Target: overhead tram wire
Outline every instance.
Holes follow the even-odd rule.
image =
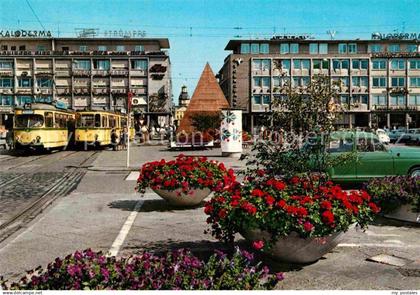
[[[29,1],[30,0],[25,0],[32,12],[36,18],[38,22],[41,26],[44,31],[46,31],[46,30],[40,19],[34,10]]]

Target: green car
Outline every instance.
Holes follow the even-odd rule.
[[[329,169],[328,173],[335,182],[363,182],[374,177],[380,177],[402,175],[420,176],[420,148],[400,147],[388,147],[380,142],[377,135],[373,133],[354,131],[344,131],[342,132],[334,132],[331,136],[328,146],[328,151],[332,156],[352,151],[356,152],[357,159],[344,165],[336,165]]]

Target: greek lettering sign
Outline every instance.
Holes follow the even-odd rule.
[[[302,34],[298,35],[290,34],[287,34],[283,35],[277,35],[273,37],[272,36],[272,40],[298,40],[313,39],[313,36],[310,34]]]
[[[103,32],[103,36],[106,37],[126,38],[146,37],[146,31],[142,30],[125,30],[119,29],[121,30],[106,30]]]
[[[7,37],[18,38],[31,37],[35,38],[40,37],[45,37],[49,38],[53,37],[51,31],[39,30],[23,30],[19,29],[17,30],[0,30],[0,37]]]
[[[372,37],[371,38],[375,40],[420,40],[420,33],[380,33],[376,32],[378,33],[372,33]]]

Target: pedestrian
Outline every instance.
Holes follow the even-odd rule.
[[[122,150],[126,150],[127,149],[128,137],[128,132],[127,127],[124,127],[120,137],[120,142]]]
[[[111,134],[111,143],[113,151],[116,151],[117,149],[118,144],[117,140],[118,136],[116,133],[115,129],[112,129]]]
[[[4,149],[7,149],[7,134],[8,132],[5,127],[6,126],[0,125],[0,146],[3,146]]]

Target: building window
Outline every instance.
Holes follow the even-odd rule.
[[[133,60],[131,61],[132,69],[138,70],[147,71],[148,67],[148,63],[147,60]]]
[[[379,44],[370,44],[369,47],[369,52],[373,53],[382,52],[383,52],[383,46]]]
[[[79,70],[90,70],[91,68],[91,64],[90,60],[75,60],[74,63],[74,69]]]
[[[0,78],[0,88],[9,88],[13,87],[14,83],[13,82],[13,78]]]
[[[260,53],[264,54],[268,54],[269,52],[269,44],[265,43],[264,43],[260,45]]]
[[[46,49],[45,45],[37,45],[37,51],[41,51],[42,52],[46,51]]]
[[[356,54],[357,52],[357,44],[355,43],[352,43],[348,44],[348,53],[352,54]]]
[[[1,45],[0,50],[5,51],[9,50],[8,49],[8,46],[6,45]]]
[[[343,87],[348,87],[349,85],[349,77],[335,77],[333,78],[332,79],[332,80],[335,84],[340,86]]]
[[[24,88],[28,88],[32,87],[32,78],[18,78],[18,87]]]
[[[392,44],[388,45],[388,52],[391,52],[396,53],[400,52],[400,45],[398,44]]]
[[[263,104],[262,103],[262,96],[260,95],[254,95],[253,98],[253,103],[259,105]]]
[[[82,52],[86,52],[88,48],[86,45],[82,45],[80,46],[79,47],[79,51]]]
[[[291,66],[291,61],[287,59],[283,60],[280,60],[280,67],[281,69],[289,71]]]
[[[352,69],[361,70],[368,69],[369,61],[366,59],[353,59],[352,62]]]
[[[145,50],[144,51],[144,46],[142,45],[136,45],[135,47],[135,51],[144,52]]]
[[[101,45],[99,46],[98,47],[98,51],[107,51],[107,46]]]
[[[13,67],[13,62],[11,61],[0,61],[0,69],[12,69]]]
[[[318,54],[319,50],[318,52],[318,43],[310,43],[309,46],[309,53],[312,54]]]
[[[281,44],[280,45],[280,53],[283,54],[288,54],[290,52],[289,48],[289,44],[287,43],[283,43]]]
[[[394,87],[405,87],[405,78],[403,77],[392,77],[391,80],[391,86]]]
[[[319,46],[319,54],[328,54],[328,44],[326,43],[320,43]]]
[[[333,68],[334,70],[349,69],[349,60],[340,60],[336,59],[334,60],[333,61]]]
[[[254,59],[252,62],[252,69],[254,70],[265,71],[269,71],[271,66],[271,60],[269,59]]]
[[[329,60],[325,59],[314,59],[313,62],[313,69],[329,69]]]
[[[123,45],[117,45],[116,47],[116,51],[119,52],[124,52],[125,50],[125,46]]]
[[[270,77],[254,77],[253,79],[255,88],[256,87],[260,87],[269,88],[270,86]]]
[[[26,46],[24,45],[20,45],[19,47],[19,51],[23,51],[26,50]]]
[[[418,45],[414,44],[409,44],[407,45],[406,46],[406,51],[409,52],[418,52]]]
[[[110,61],[108,60],[93,60],[93,65],[94,69],[101,70],[109,70],[110,68]]]
[[[290,46],[290,53],[295,54],[299,53],[299,44],[297,43],[291,43]]]
[[[406,97],[403,95],[391,95],[390,98],[390,105],[397,106],[405,106],[406,104]]]
[[[0,95],[0,105],[9,106],[13,105],[13,97],[11,96]]]
[[[343,104],[348,105],[349,103],[349,95],[340,95],[340,96],[339,100],[341,104]]]
[[[309,86],[310,82],[310,80],[309,76],[305,76],[299,77],[300,76],[297,76],[293,77],[293,86],[296,87],[304,87]]]
[[[48,88],[52,87],[52,80],[48,78],[44,78],[44,77],[42,78],[37,78],[37,86],[40,88]]]
[[[381,59],[376,59],[372,60],[372,69],[375,70],[385,70],[386,68],[386,61]]]
[[[405,61],[401,59],[393,59],[391,60],[391,64],[390,66],[392,70],[405,70]]]
[[[355,104],[366,104],[367,106],[368,102],[368,95],[353,95],[352,98],[352,102]]]
[[[69,47],[65,46],[66,47],[62,47],[62,51],[69,51]]]
[[[16,46],[11,46],[11,50],[14,51],[16,51]]]
[[[420,87],[420,77],[410,77],[410,87]]]
[[[268,105],[272,104],[271,103],[271,100],[270,95],[263,95],[262,98],[263,102],[262,100],[263,104]]]
[[[372,104],[374,105],[378,105],[385,106],[387,104],[386,100],[386,96],[382,95],[372,95]]]
[[[273,87],[279,87],[290,86],[290,77],[273,77]]]
[[[251,46],[251,54],[258,54],[260,52],[259,47],[260,47],[258,43],[252,43]]]
[[[250,44],[248,43],[241,43],[241,52],[239,53],[244,54],[249,54],[250,52]]]
[[[293,65],[294,69],[299,69],[303,70],[304,69],[309,70],[310,66],[310,60],[308,59],[296,59],[294,60],[293,61]]]
[[[409,105],[411,105],[420,106],[420,94],[417,94],[413,95],[409,95]]]
[[[339,53],[344,54],[348,53],[347,52],[347,44],[345,43],[339,43],[338,45],[338,49]]]
[[[410,65],[410,69],[415,69],[420,70],[420,60],[411,60],[409,61]],[[0,69],[1,67],[1,61],[0,63]]]
[[[352,86],[363,87],[368,87],[368,77],[353,76],[352,79]]]
[[[372,80],[372,85],[374,88],[385,87],[386,87],[386,77],[373,77]]]

